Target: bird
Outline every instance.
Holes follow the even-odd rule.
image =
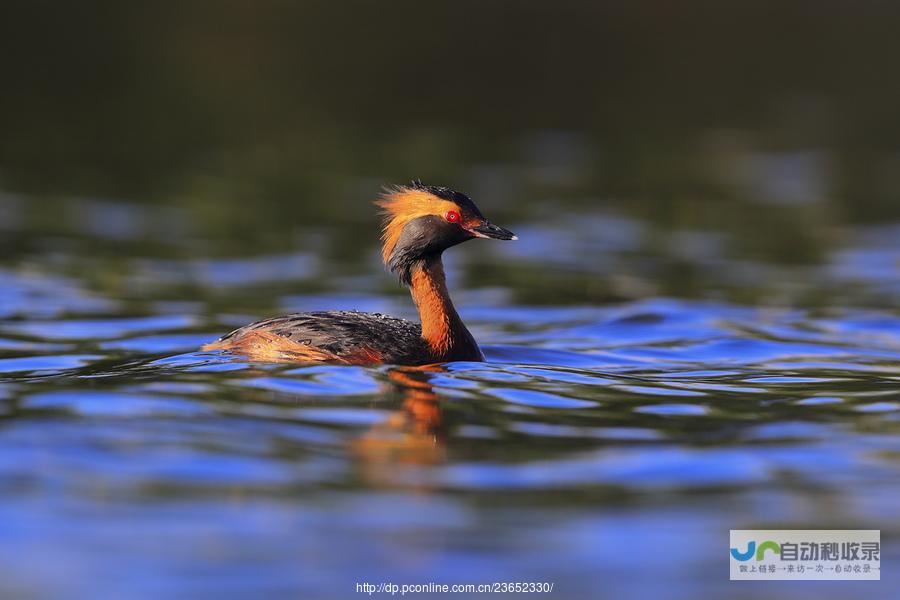
[[[473,239],[517,240],[517,235],[488,221],[468,195],[447,187],[427,185],[414,179],[410,184],[387,187],[374,203],[382,210],[382,260],[409,290],[419,315],[419,323],[382,314],[343,310],[294,313],[265,319],[242,327],[202,347],[202,351],[222,351],[262,362],[300,362],[366,365],[384,364],[418,366],[460,361],[482,362],[485,356],[460,317],[449,295],[442,259],[444,250]]]

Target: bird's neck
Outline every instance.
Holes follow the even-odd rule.
[[[437,255],[423,260],[412,269],[410,280],[411,294],[419,313],[423,336],[437,362],[460,360],[473,361],[483,361],[483,356],[477,344],[459,316],[453,304],[448,291],[441,257]]]

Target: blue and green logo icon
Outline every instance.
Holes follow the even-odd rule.
[[[749,561],[755,556],[755,561],[761,561],[765,559],[765,554],[766,550],[771,550],[775,555],[780,555],[781,551],[781,545],[771,540],[764,541],[757,547],[756,540],[748,542],[746,551],[742,552],[737,548],[732,547],[730,550],[731,556],[738,561]]]

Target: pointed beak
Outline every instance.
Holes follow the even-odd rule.
[[[503,240],[517,240],[518,238],[515,234],[508,230],[493,224],[486,220],[474,227],[467,228],[475,237]]]

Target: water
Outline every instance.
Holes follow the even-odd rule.
[[[591,304],[576,290],[554,305],[545,303],[540,281],[572,279],[575,290],[613,284],[645,291],[668,254],[653,251],[648,222],[600,210],[579,220],[507,222],[523,239],[515,244],[476,242],[452,251],[449,272],[462,315],[483,345],[488,362],[451,364],[427,369],[257,364],[196,349],[232,326],[284,310],[355,307],[413,317],[410,301],[378,266],[374,230],[349,265],[312,249],[337,233],[306,236],[289,252],[221,257],[200,251],[194,232],[154,229],[178,209],[164,206],[58,197],[55,206],[69,216],[61,225],[36,225],[47,209],[37,198],[6,195],[7,237],[19,241],[0,269],[0,454],[2,595],[144,597],[284,593],[306,597],[351,596],[361,582],[427,583],[552,581],[563,598],[671,595],[690,597],[733,594],[724,557],[730,528],[881,528],[887,566],[896,561],[900,459],[900,315],[877,302],[897,296],[898,228],[862,226],[847,232],[817,266],[768,265],[701,251],[682,257],[723,300],[658,295]],[[756,307],[726,298],[765,288],[781,300]],[[728,239],[721,233],[669,232],[668,237],[714,245]],[[842,597],[846,589],[803,584],[819,597]],[[521,275],[519,286],[493,275],[498,263]],[[886,575],[871,597],[888,598],[893,574]],[[782,275],[762,284],[757,277],[776,268]],[[790,298],[821,297],[808,307]]]

